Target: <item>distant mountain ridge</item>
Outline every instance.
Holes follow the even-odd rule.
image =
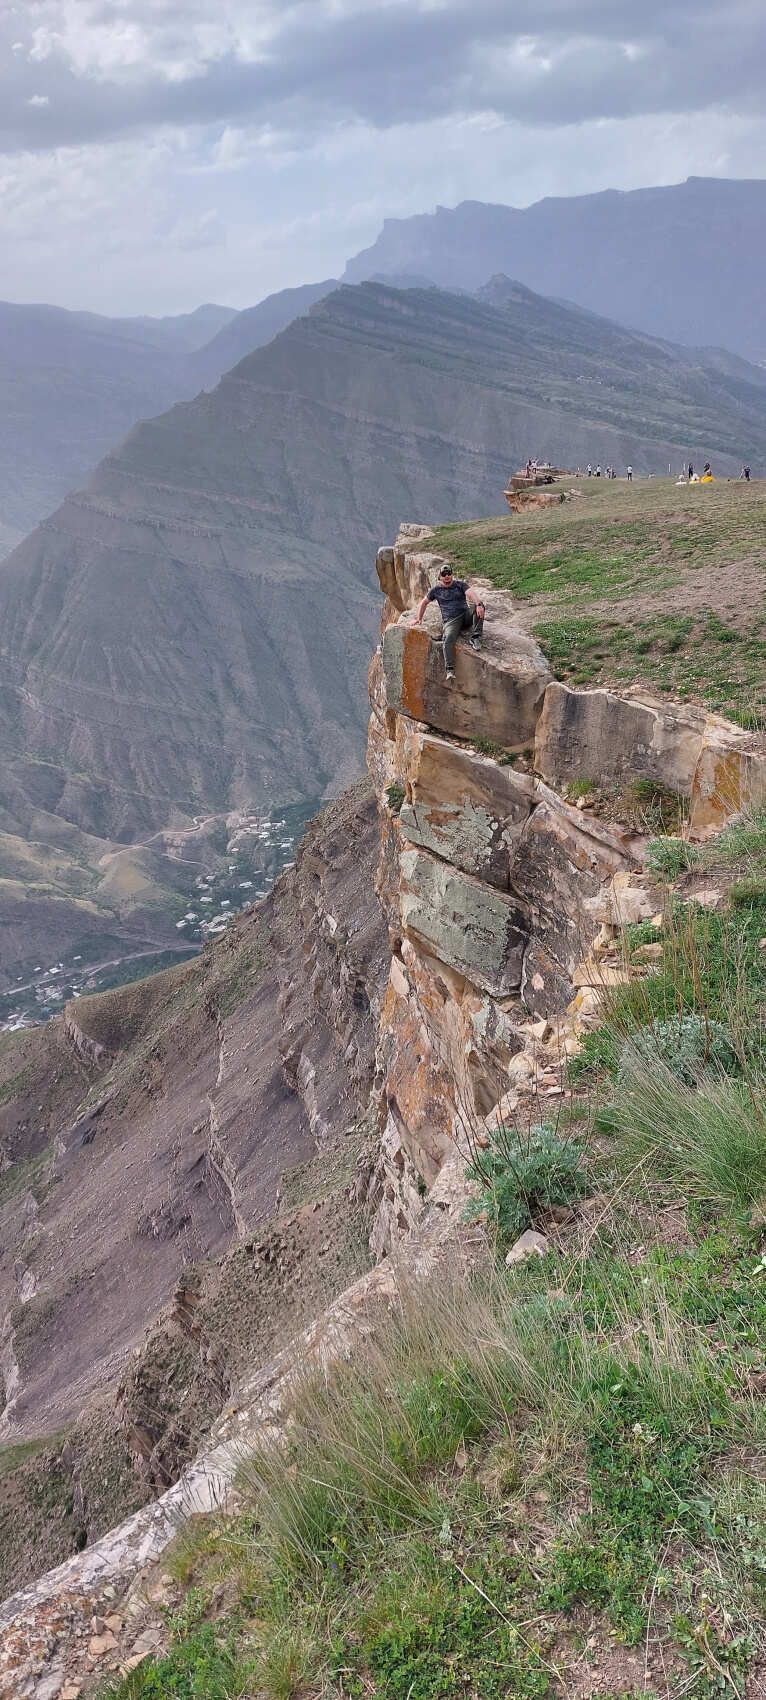
[[[370,283],[337,288],[227,374],[216,387],[139,426],[102,462],[86,490],[72,495],[0,565],[0,833],[33,839],[44,816],[46,841],[55,841],[55,818],[113,849],[209,817],[336,793],[359,768],[366,715],[365,673],[378,617],[372,582],[373,552],[405,517],[437,523],[501,511],[507,473],[533,452],[572,467],[592,460],[659,474],[686,458],[714,458],[718,473],[737,472],[743,458],[766,469],[766,373],[730,355],[678,348],[540,297],[508,278],[496,277],[477,297]]]
[[[214,390],[140,425],[100,466],[86,491],[72,496],[15,551],[0,570],[0,666],[10,745],[47,759],[58,776],[45,803],[89,831],[124,839],[181,811],[235,807],[246,797],[316,794],[349,769],[360,746],[365,700],[362,679],[373,621],[370,564],[375,545],[406,515],[438,521],[499,510],[508,469],[534,451],[570,465],[600,459],[660,473],[671,459],[717,455],[720,470],[738,470],[742,457],[766,466],[766,373],[722,353],[712,361],[546,300],[500,277],[477,299],[431,289],[400,291],[379,283],[340,287],[228,373]]]
[[[217,383],[222,374],[255,349],[263,345],[337,285],[330,281],[279,291],[243,312],[209,303],[176,317],[116,319],[44,305],[0,304],[0,559],[71,492],[87,480],[104,454],[117,447],[134,425]]]
[[[263,346],[319,301],[338,287],[337,279],[329,279],[318,283],[289,288],[272,294],[252,307],[241,311],[231,321],[227,322],[207,344],[199,350],[192,364],[200,383],[206,386],[211,382],[217,382],[221,375],[259,347]]]
[[[174,400],[192,393],[199,384],[190,361],[198,348],[215,336],[234,315],[233,310],[210,304],[172,319],[116,319],[44,305],[0,304],[0,558],[72,489],[82,483],[106,451],[118,443],[140,418],[165,410]]]
[[[680,185],[545,199],[523,209],[468,200],[453,208],[401,219],[387,219],[376,242],[348,262],[343,280],[352,284],[374,275],[425,274],[441,287],[477,290],[496,272],[508,273],[541,294],[565,299],[648,333],[688,345],[721,345],[755,362],[766,358],[766,301],[761,284],[766,256],[766,181],[690,178]]]

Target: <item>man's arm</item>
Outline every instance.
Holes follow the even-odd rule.
[[[430,600],[430,593],[427,593],[422,599],[418,607],[415,618],[415,623],[421,623],[427,606]]]
[[[483,617],[486,611],[484,600],[480,593],[470,587],[466,588],[466,598],[469,604],[474,607],[479,614]]]

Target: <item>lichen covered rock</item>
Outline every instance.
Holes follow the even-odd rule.
[[[422,732],[411,732],[403,741],[401,775],[410,801],[402,806],[400,817],[403,838],[445,858],[458,868],[504,890],[508,890],[510,865],[521,833],[529,817],[534,798],[533,779],[480,754]]]
[[[515,902],[488,885],[457,870],[420,849],[406,849],[400,857],[402,926],[406,934],[420,941],[441,960],[468,978],[473,984],[501,997],[520,989],[523,955],[527,940],[523,915]]]

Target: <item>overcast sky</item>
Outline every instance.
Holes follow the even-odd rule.
[[[0,297],[14,300],[45,300],[112,313],[183,311],[206,299],[245,307],[279,287],[339,274],[347,257],[373,240],[383,220],[472,198],[524,205],[543,196],[680,181],[688,175],[766,176],[766,121],[761,112],[766,49],[766,6],[759,0],[459,0],[92,0],[0,0]]]

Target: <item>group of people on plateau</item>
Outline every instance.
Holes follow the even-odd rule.
[[[471,588],[466,580],[455,578],[452,567],[446,562],[440,569],[438,581],[423,597],[416,612],[415,623],[421,624],[429,602],[437,602],[442,620],[442,643],[447,681],[454,681],[455,646],[458,636],[468,629],[470,647],[475,650],[481,649],[485,611],[485,605],[478,593]]]

